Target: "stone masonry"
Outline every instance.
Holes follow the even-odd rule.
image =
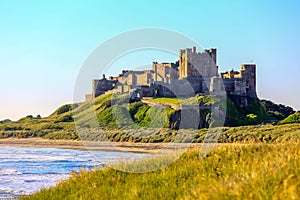
[[[92,81],[92,94],[86,96],[87,100],[94,98],[109,91],[121,93],[131,93],[138,90],[143,97],[148,96],[163,96],[167,97],[178,96],[192,96],[196,94],[200,94],[203,95],[222,92],[226,92],[230,96],[240,96],[245,105],[248,103],[244,99],[256,97],[256,64],[242,64],[240,72],[232,70],[224,73],[218,73],[217,58],[217,49],[204,50],[203,52],[197,52],[195,47],[190,49],[189,48],[179,51],[179,60],[175,63],[161,63],[153,62],[151,70],[136,71],[132,70],[123,70],[122,73],[115,77],[109,77],[108,79],[103,75],[102,79],[96,79]]]

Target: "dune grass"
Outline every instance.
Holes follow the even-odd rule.
[[[199,151],[192,151],[185,153],[177,160],[167,167],[156,171],[138,174],[122,172],[111,168],[107,168],[90,172],[84,171],[80,173],[73,173],[70,179],[63,182],[53,188],[45,189],[33,195],[22,198],[21,199],[33,200],[37,199],[41,200],[80,199],[300,199],[300,152],[299,143],[285,143],[283,144],[259,144],[222,146],[215,149],[204,157],[199,157]]]

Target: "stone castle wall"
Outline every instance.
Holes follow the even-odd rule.
[[[153,62],[152,65],[152,69],[154,72],[154,81],[170,84],[172,80],[178,79],[179,75],[178,72],[178,64],[174,63],[161,63]]]
[[[188,48],[184,50],[180,50],[179,55],[179,78],[198,77],[204,77],[202,78],[217,76],[218,72],[218,69],[216,65],[216,49],[205,50],[204,52],[196,52],[196,47],[193,47],[193,49]]]
[[[224,73],[218,73],[218,68],[216,64],[217,58],[216,49],[205,50],[202,52],[196,52],[196,46],[191,49],[180,50],[179,55],[179,60],[175,63],[162,63],[152,62],[152,70],[137,71],[129,70],[124,70],[116,77],[105,78],[93,80],[92,85],[92,92],[91,97],[94,98],[110,90],[114,90],[114,92],[129,93],[136,89],[142,92],[146,96],[174,96],[175,94],[180,96],[200,94],[204,94],[225,92],[229,95],[236,95],[248,97],[256,97],[256,64],[242,64],[240,72],[232,70]],[[90,96],[85,96],[89,99],[90,99]]]

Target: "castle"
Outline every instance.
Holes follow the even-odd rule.
[[[195,96],[197,94],[203,95],[225,93],[230,97],[234,97],[233,99],[237,100],[239,104],[247,106],[247,98],[256,98],[256,64],[242,64],[240,72],[232,70],[224,73],[218,73],[217,58],[217,49],[204,50],[203,52],[197,52],[195,47],[182,50],[179,51],[179,60],[175,63],[161,63],[153,62],[151,70],[136,71],[132,70],[124,70],[116,77],[111,77],[107,78],[103,75],[102,79],[97,79],[92,81],[92,94],[86,95],[86,101],[97,97],[109,91],[120,93],[129,93],[133,98],[152,97],[158,96],[163,97]]]

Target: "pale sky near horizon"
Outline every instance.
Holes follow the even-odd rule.
[[[220,71],[226,71],[233,68],[239,71],[241,63],[248,63],[252,61],[257,64],[257,89],[259,98],[267,99],[290,106],[296,110],[300,110],[300,91],[297,87],[300,75],[300,0],[276,1],[260,1],[256,0],[248,1],[200,1],[196,0],[179,1],[175,0],[165,1],[152,0],[138,1],[71,1],[33,1],[1,0],[0,5],[0,90],[1,94],[0,103],[0,120],[9,118],[15,120],[30,114],[47,116],[62,104],[73,102],[74,85],[78,73],[83,63],[90,53],[100,44],[118,34],[135,29],[147,27],[157,27],[177,31],[193,39],[204,48],[209,48],[213,47],[218,49],[218,63]],[[125,67],[138,66],[142,64],[151,64],[152,58],[139,58],[124,63]],[[173,56],[162,54],[152,60],[161,61],[172,61]]]

